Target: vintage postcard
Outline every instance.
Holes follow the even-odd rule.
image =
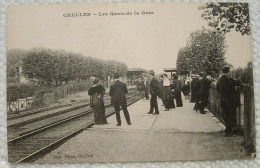
[[[249,3],[233,3],[210,2],[190,3],[151,2],[147,3],[102,3],[80,4],[24,5],[12,5],[8,7],[7,66],[7,110],[8,161],[14,163],[31,162],[38,163],[115,162],[135,162],[211,160],[250,159],[256,158],[256,142],[252,55],[249,9]]]

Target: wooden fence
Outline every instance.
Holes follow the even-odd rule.
[[[244,85],[242,87],[238,87],[236,88],[237,94],[235,98],[239,100],[240,101],[240,105],[236,110],[236,118],[235,122],[236,124],[236,128],[242,130],[244,135],[245,141],[248,144],[252,144],[255,148],[256,142],[256,131],[255,118],[254,97],[254,91],[252,86]],[[224,124],[222,108],[220,106],[220,96],[217,91],[215,86],[213,84],[210,89],[209,103],[208,107],[211,112]]]

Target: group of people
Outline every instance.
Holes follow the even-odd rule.
[[[183,106],[182,99],[182,91],[181,93],[182,86],[182,82],[179,80],[177,75],[169,79],[167,74],[163,74],[161,75],[159,80],[156,79],[153,72],[148,73],[152,76],[152,78],[149,83],[147,76],[146,78],[146,76],[142,79],[143,78],[138,78],[136,82],[137,89],[140,93],[140,94],[144,99],[149,100],[149,89],[150,91],[151,96],[150,103],[150,110],[147,114],[152,114],[154,109],[155,113],[153,114],[159,114],[157,102],[157,97],[161,98],[163,102],[163,106],[165,107],[165,111],[169,111],[169,109],[175,108],[175,102],[173,101],[176,101],[176,105],[177,107],[181,107]]]
[[[128,95],[128,90],[126,84],[120,81],[119,78],[120,77],[119,73],[115,73],[114,76],[115,81],[113,85],[110,86],[109,94],[111,97],[111,103],[114,107],[116,115],[117,122],[117,126],[121,126],[120,107],[121,107],[124,113],[124,115],[128,125],[131,125],[131,122],[129,113],[127,108],[126,95],[127,93]],[[107,120],[106,119],[104,102],[103,97],[105,93],[105,89],[102,85],[98,85],[99,80],[95,77],[91,77],[90,79],[93,84],[93,86],[88,90],[88,94],[90,97],[90,105],[92,109],[93,107],[94,117],[94,123],[97,125],[107,124]]]
[[[174,98],[176,101],[176,107],[183,107],[182,98],[182,82],[179,80],[177,75],[174,75],[172,79],[168,78],[167,74],[163,74],[160,78],[160,80],[156,79],[154,73],[150,73],[151,76],[150,83],[146,77],[145,77],[143,81],[139,79],[137,87],[140,92],[144,90],[145,92],[145,99],[149,99],[149,89],[150,91],[150,109],[148,114],[153,114],[158,115],[159,113],[157,98],[160,97],[167,112],[170,108],[175,108]],[[236,98],[236,86],[240,86],[241,83],[228,76],[229,71],[229,67],[224,67],[222,70],[222,75],[217,82],[216,85],[217,90],[220,95],[220,104],[222,108],[223,113],[223,117],[226,127],[225,132],[226,136],[232,136],[234,127],[235,121],[236,108],[239,106],[239,102]],[[190,101],[195,103],[194,110],[198,111],[202,114],[205,114],[205,108],[209,102],[209,89],[212,82],[211,78],[207,76],[205,72],[202,72],[198,75],[194,75],[191,84],[191,97]],[[110,86],[109,94],[111,97],[111,103],[114,107],[116,115],[117,122],[117,126],[121,126],[120,107],[122,107],[127,124],[131,125],[130,115],[127,108],[126,95],[128,92],[127,85],[119,80],[119,74],[115,72],[114,76],[115,80],[114,84]],[[105,93],[105,89],[102,85],[98,85],[98,78],[94,77],[89,78],[94,85],[89,89],[88,93],[90,96],[90,105],[93,109],[94,113],[94,120],[95,124],[107,124],[105,113],[105,109],[103,97]]]
[[[160,81],[154,77],[154,72],[150,73],[152,77],[149,82],[147,77],[144,77],[144,80],[138,79],[137,87],[141,94],[142,94],[143,89],[145,93],[144,98],[149,100],[149,89],[151,94],[150,103],[150,109],[148,114],[159,114],[157,99],[157,96],[161,98],[165,107],[165,111],[175,107],[174,99],[176,99],[176,107],[183,107],[181,92],[181,81],[178,80],[178,76],[176,76],[172,79],[168,78],[167,74],[162,74]],[[114,107],[116,115],[117,122],[117,126],[121,126],[120,107],[122,107],[127,124],[131,125],[130,115],[127,108],[126,95],[128,92],[127,85],[119,80],[120,75],[117,73],[115,73],[114,76],[115,81],[113,85],[110,86],[109,94],[111,97],[111,103]],[[98,84],[99,82],[98,78],[94,77],[91,77],[90,80],[94,85],[87,91],[90,97],[90,105],[93,109],[94,115],[94,123],[98,125],[107,124],[105,113],[105,109],[104,102],[103,98],[105,93],[105,88],[101,85]]]
[[[181,91],[182,85],[180,80],[178,80],[178,76],[176,75],[171,79],[169,79],[167,74],[165,74],[161,75],[160,80],[158,80],[154,77],[154,73],[150,73],[150,74],[152,77],[151,81],[150,82],[150,92],[151,96],[150,103],[150,109],[148,113],[149,114],[159,114],[158,106],[157,97],[161,98],[163,102],[163,106],[165,107],[165,111],[169,111],[169,109],[175,108],[175,104],[174,100],[176,100],[176,106],[178,107],[182,107],[183,105],[182,100],[182,96]]]
[[[194,74],[193,79],[191,82],[191,97],[190,101],[193,102],[195,102],[194,108],[193,109],[200,112],[201,114],[205,114],[206,113],[205,108],[208,104],[209,102],[208,97],[209,99],[209,89],[212,82],[212,80],[210,80],[209,76],[207,76],[205,72],[201,72],[198,77],[196,74],[195,76]]]
[[[220,105],[222,109],[223,117],[226,126],[225,133],[226,136],[231,136],[235,133],[234,132],[236,113],[236,108],[240,105],[239,98],[237,95],[236,87],[241,86],[241,82],[238,80],[234,80],[233,78],[229,77],[230,67],[225,67],[222,69],[222,73],[216,84],[216,89],[220,96]],[[210,76],[206,76],[206,73],[203,72],[198,75],[194,75],[192,80],[191,83],[191,97],[190,102],[195,103],[194,108],[194,110],[198,111],[198,109],[201,114],[206,114],[205,107],[208,105],[209,101],[209,89],[211,84],[213,80]]]

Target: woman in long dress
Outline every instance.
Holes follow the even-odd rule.
[[[102,85],[98,85],[99,79],[95,77],[91,77],[90,80],[93,84],[93,86],[88,90],[88,94],[90,97],[90,105],[92,109],[93,107],[94,117],[94,123],[97,125],[107,124],[107,120],[105,114],[105,109],[104,104],[103,97],[105,93],[105,90],[103,86]]]
[[[181,82],[182,81],[178,80],[178,76],[176,75],[175,74],[174,79],[172,83],[172,89],[174,89],[174,92],[176,101],[176,105],[177,107],[181,107],[183,106],[181,92],[181,86],[182,88]]]
[[[175,108],[172,96],[172,93],[170,87],[171,83],[166,73],[165,75],[164,73],[163,78],[163,85],[164,89],[163,94],[163,102],[165,109],[164,111],[169,111],[169,109],[174,108]]]

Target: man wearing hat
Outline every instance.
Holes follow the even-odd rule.
[[[120,77],[119,73],[116,73],[114,74],[115,82],[110,88],[109,94],[111,97],[111,103],[114,107],[116,115],[117,123],[118,123],[117,126],[121,126],[120,108],[120,106],[121,106],[124,113],[125,118],[128,125],[132,125],[131,124],[129,113],[127,108],[126,95],[128,92],[126,84],[120,81],[119,78]]]
[[[220,104],[223,110],[223,116],[226,128],[225,131],[225,135],[228,136],[232,136],[233,134],[233,127],[235,126],[236,108],[239,104],[239,101],[237,101],[236,96],[236,91],[235,86],[238,86],[239,84],[237,81],[232,78],[231,79],[228,75],[230,70],[230,67],[224,67],[222,70],[223,75],[221,76],[216,85],[217,90],[220,95]]]
[[[149,73],[152,77],[151,81],[150,82],[150,92],[151,96],[150,103],[150,112],[149,110],[148,114],[153,114],[154,109],[155,110],[155,114],[154,112],[155,116],[156,114],[158,115],[159,113],[157,99],[157,97],[159,93],[160,89],[159,85],[159,81],[154,77],[154,71],[150,71]]]

